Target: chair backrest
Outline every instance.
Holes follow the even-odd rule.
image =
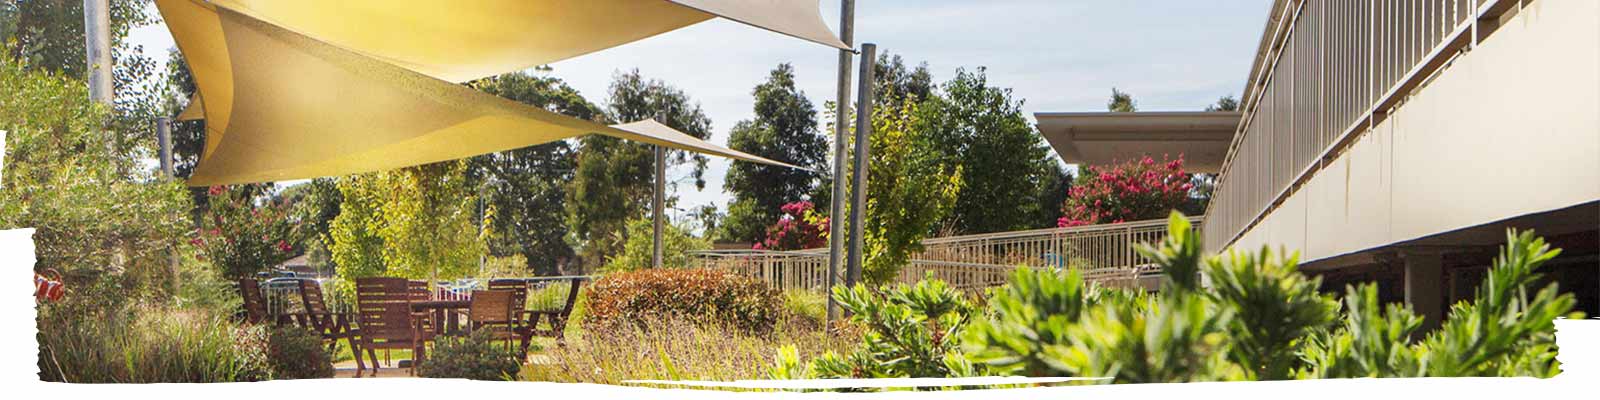
[[[238,285],[243,301],[243,305],[246,321],[253,323],[262,323],[268,319],[265,302],[260,289],[259,282],[252,278],[243,278],[238,281]]]
[[[511,303],[514,310],[520,311],[527,307],[527,301],[528,287],[525,281],[517,279],[494,279],[489,281],[488,286],[489,290],[505,290],[513,292]]]
[[[299,290],[304,308],[306,312],[314,315],[321,314],[325,314],[329,311],[324,300],[324,294],[318,281],[310,279],[302,279],[298,281]]]
[[[376,278],[356,278],[357,313],[360,324],[361,334],[365,340],[399,341],[410,340],[413,336],[410,303],[427,299],[426,289],[417,290],[412,283],[403,278],[376,277]]]
[[[482,290],[472,292],[468,316],[468,320],[475,326],[482,324],[502,324],[511,322],[514,304],[515,290]]]

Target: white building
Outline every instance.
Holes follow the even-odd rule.
[[[1578,297],[1578,309],[1600,316],[1600,0],[1275,0],[1237,113],[1039,113],[1039,128],[1067,163],[1100,163],[1142,155],[1184,154],[1195,172],[1219,172],[1217,187],[1202,227],[1209,249],[1279,247],[1299,250],[1305,271],[1324,277],[1324,290],[1341,290],[1346,282],[1376,281],[1386,301],[1406,301],[1435,324],[1453,302],[1469,297],[1505,238],[1506,228],[1532,229],[1564,252],[1542,272]]]

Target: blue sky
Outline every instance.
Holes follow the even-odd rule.
[[[987,67],[990,84],[1013,89],[1027,113],[1061,111],[1101,111],[1112,87],[1133,94],[1141,110],[1199,110],[1220,96],[1240,93],[1263,26],[1270,0],[992,0],[857,0],[856,43],[870,42],[913,63],[926,61],[937,82],[949,79],[957,68]],[[795,65],[798,85],[818,108],[833,97],[837,53],[831,49],[728,21],[718,19],[608,50],[553,64],[553,74],[566,80],[591,101],[601,102],[613,72],[635,68],[648,77],[661,79],[685,91],[701,104],[713,121],[714,142],[726,144],[729,129],[739,120],[752,118],[751,91],[777,63],[789,62]],[[669,171],[668,177],[685,182],[677,190],[681,210],[712,202],[725,208],[729,196],[720,188],[729,160],[713,159],[705,191],[695,191],[684,170]],[[163,62],[173,41],[163,25],[137,29],[133,39]],[[822,0],[820,8],[829,25],[837,32],[839,0]]]

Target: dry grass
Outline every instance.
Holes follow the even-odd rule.
[[[721,324],[696,324],[679,319],[661,320],[648,324],[648,331],[631,326],[600,329],[586,329],[582,335],[569,336],[567,347],[549,347],[542,355],[549,362],[537,362],[525,369],[525,379],[540,381],[622,384],[626,380],[654,379],[673,380],[715,380],[764,379],[781,346],[793,344],[799,349],[802,357],[809,358],[830,350],[844,352],[859,342],[860,338],[849,334],[830,334],[814,321],[796,318],[782,320],[772,332],[765,334],[748,334]]]

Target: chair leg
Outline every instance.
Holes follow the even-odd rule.
[[[424,343],[419,342],[414,347],[411,365],[408,373],[412,376],[416,376],[417,369],[424,361],[426,357],[426,348]]]
[[[358,345],[358,340],[351,338],[346,338],[348,344],[350,348],[351,353],[357,364],[358,369],[356,375],[359,378],[361,374],[365,369],[365,364],[362,358],[362,354]]]
[[[376,377],[380,368],[380,364],[377,356],[375,350],[370,347],[366,349],[370,361],[372,365],[372,370],[370,376]]]

